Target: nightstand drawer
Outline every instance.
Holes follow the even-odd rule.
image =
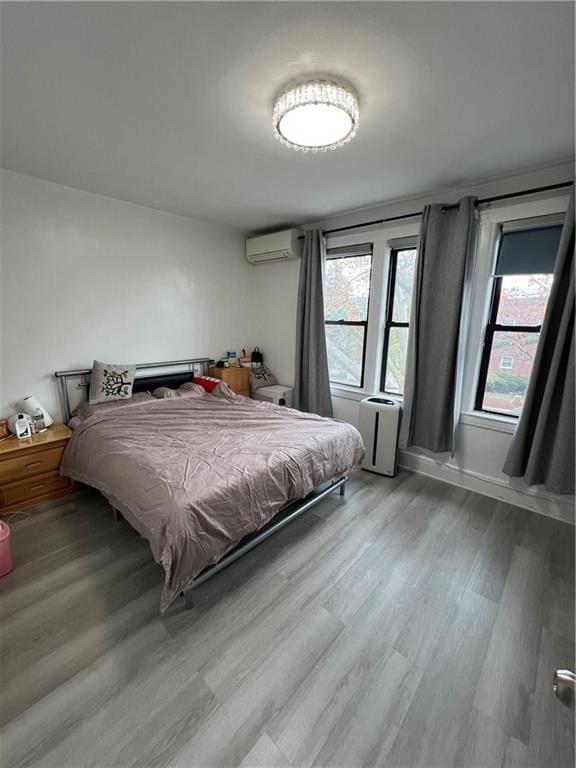
[[[59,468],[61,458],[64,450],[63,445],[32,452],[27,451],[13,457],[0,462],[0,484],[4,484],[52,471]]]
[[[232,367],[228,368],[209,368],[208,375],[222,380],[237,394],[250,396],[250,369],[242,367]]]
[[[17,505],[28,502],[32,505],[41,497],[63,494],[70,488],[70,482],[68,478],[60,476],[59,471],[53,471],[48,473],[2,485],[0,488],[0,503],[6,507]]]

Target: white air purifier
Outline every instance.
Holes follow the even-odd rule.
[[[362,436],[366,450],[366,456],[362,465],[363,469],[388,476],[395,476],[397,472],[397,460],[398,438],[401,414],[401,407],[395,400],[379,397],[367,397],[360,402],[359,413],[359,430]]]

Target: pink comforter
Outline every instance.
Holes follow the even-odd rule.
[[[215,563],[246,535],[259,529],[288,502],[303,497],[324,482],[350,472],[362,459],[365,451],[358,431],[348,424],[238,396],[227,400],[207,395],[203,397],[152,400],[90,416],[75,429],[64,454],[60,473],[98,489],[149,542],[154,556],[167,573],[160,608],[164,611],[184,587],[209,564]]]

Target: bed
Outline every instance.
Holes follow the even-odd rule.
[[[365,451],[359,434],[351,425],[226,392],[223,396],[168,397],[164,400],[144,395],[71,421],[73,432],[61,462],[61,474],[98,489],[138,532],[148,540],[155,560],[165,569],[165,581],[160,608],[164,612],[177,596],[187,592],[340,486],[342,490],[349,474],[361,461]],[[161,384],[174,385],[191,379],[190,372],[138,378],[137,391]],[[59,377],[82,374],[85,382],[89,371],[59,372]]]

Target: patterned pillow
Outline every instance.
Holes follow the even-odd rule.
[[[136,370],[136,366],[120,365],[114,365],[95,360],[93,366],[90,383],[89,400],[90,405],[103,402],[109,402],[114,400],[129,399],[132,395],[132,389]]]
[[[254,365],[253,363],[250,374],[250,386],[253,391],[265,386],[269,386],[277,384],[276,380],[265,366],[262,364]]]

